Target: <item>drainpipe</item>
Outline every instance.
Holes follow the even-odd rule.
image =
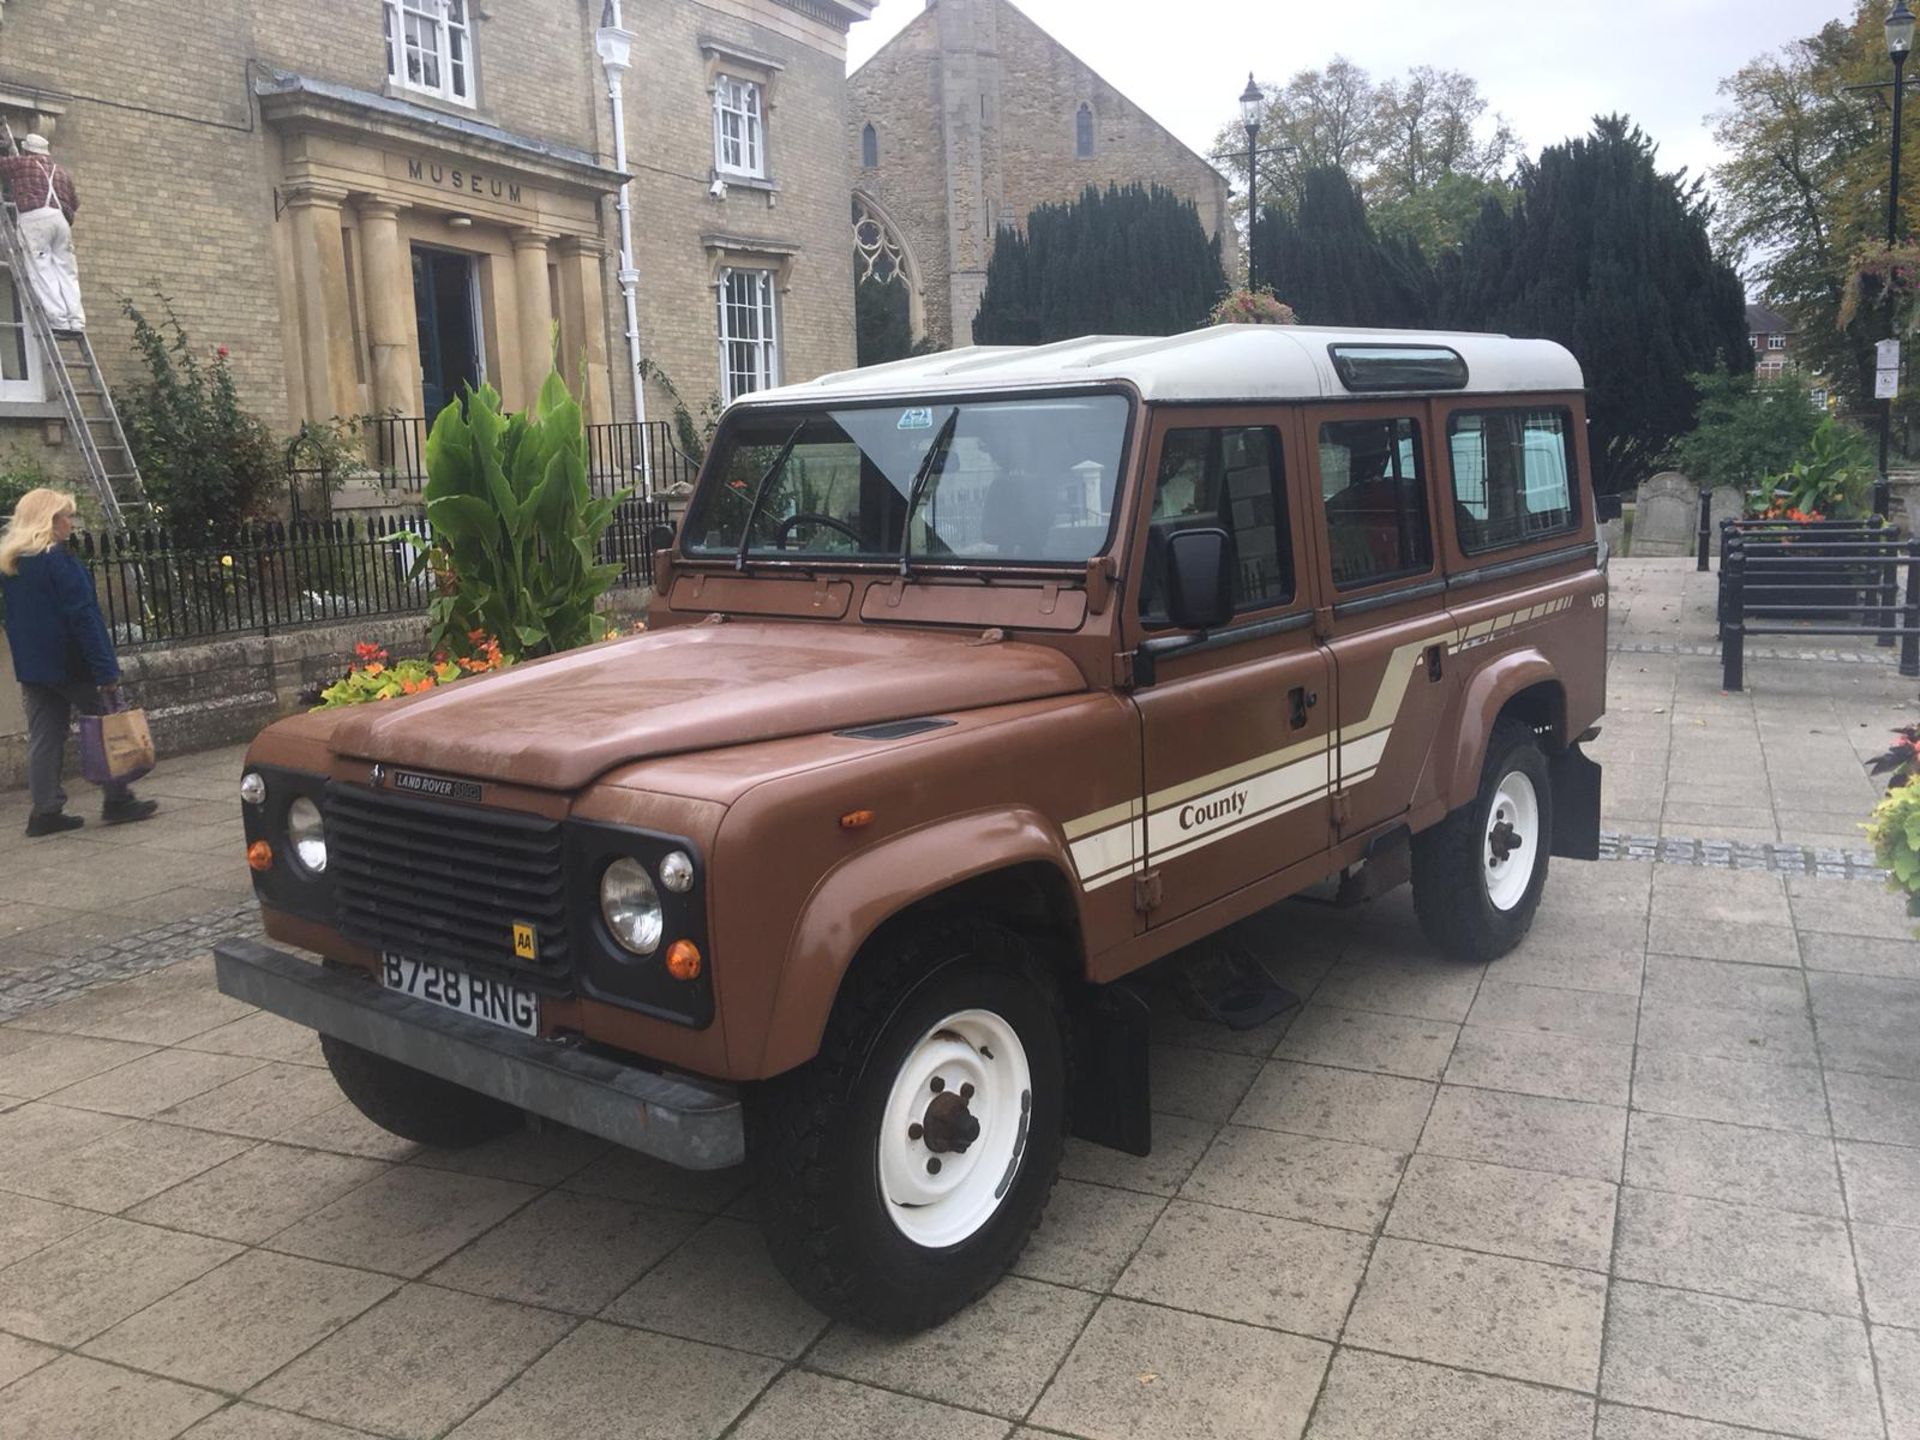
[[[624,303],[625,329],[639,437],[643,495],[650,499],[654,495],[650,439],[648,434],[636,292],[639,275],[633,256],[630,193],[632,180],[628,170],[623,98],[623,73],[629,68],[634,35],[621,26],[621,0],[607,0],[604,16],[607,22],[596,32],[596,49],[606,74],[611,111],[615,167],[623,176],[617,199],[620,248],[619,279]]]

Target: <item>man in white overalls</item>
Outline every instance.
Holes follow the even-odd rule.
[[[55,331],[80,331],[86,327],[70,224],[80,205],[69,173],[51,159],[47,140],[39,134],[27,134],[19,143],[19,155],[0,155],[0,180],[4,180],[19,216],[19,225],[28,261],[28,283]]]

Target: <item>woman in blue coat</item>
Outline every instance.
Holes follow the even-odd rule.
[[[98,715],[118,706],[119,667],[88,571],[66,546],[76,508],[73,495],[41,487],[21,497],[0,540],[0,593],[5,605],[5,626],[15,674],[23,692],[28,726],[28,770],[32,807],[25,833],[33,838],[81,827],[83,819],[63,812],[67,796],[60,783],[64,748],[73,711]],[[136,799],[127,786],[107,787],[101,817],[107,825],[143,820],[157,811],[157,802]]]

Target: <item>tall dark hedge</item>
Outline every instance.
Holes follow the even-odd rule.
[[[1708,231],[1711,212],[1698,183],[1658,170],[1653,143],[1623,116],[1597,117],[1592,134],[1549,148],[1521,170],[1519,194],[1511,214],[1487,204],[1455,260],[1443,261],[1438,273],[1438,315],[1445,326],[1554,339],[1571,349],[1583,368],[1587,389],[1596,488],[1605,494],[1631,486],[1656,467],[1676,439],[1691,429],[1700,398],[1687,377],[1721,368],[1740,374],[1751,370],[1741,279],[1712,252]]]
[[[1193,204],[1162,188],[1135,184],[1102,191],[1090,185],[1076,202],[1042,204],[1028,215],[1024,229],[1002,229],[988,267],[986,289],[972,329],[977,343],[1034,345],[1088,334],[1169,335],[1202,326],[1226,287],[1218,240],[1209,238]]]
[[[1433,281],[1430,268],[1412,239],[1382,239],[1373,231],[1362,196],[1342,169],[1331,167],[1310,170],[1303,179],[1300,203],[1294,216],[1273,206],[1263,208],[1253,240],[1256,282],[1292,307],[1303,325],[1425,328],[1431,323]]]

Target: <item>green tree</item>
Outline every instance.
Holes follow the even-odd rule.
[[[1825,373],[1851,409],[1871,405],[1874,341],[1888,335],[1888,316],[1874,305],[1843,321],[1849,276],[1861,257],[1884,247],[1891,120],[1888,90],[1849,90],[1850,86],[1884,85],[1891,79],[1882,25],[1888,6],[1883,0],[1856,0],[1851,18],[1830,20],[1816,31],[1750,63],[1720,85],[1728,107],[1717,116],[1716,136],[1729,158],[1713,172],[1718,195],[1718,234],[1760,281],[1765,298],[1796,321],[1795,357],[1809,369]],[[1912,184],[1903,187],[1901,233],[1910,235],[1920,200]],[[1903,141],[1911,155],[1920,133],[1920,106],[1906,106]]]
[[[141,380],[120,390],[115,398],[147,493],[178,538],[189,541],[229,534],[243,521],[264,515],[287,481],[282,447],[265,424],[241,406],[224,346],[208,362],[199,357],[165,296],[157,296],[160,319],[156,322],[129,299],[121,304],[134,329],[134,349],[147,374]]]
[[[1809,401],[1805,384],[1793,379],[1765,380],[1721,370],[1690,377],[1700,396],[1697,424],[1674,446],[1673,459],[1678,468],[1703,487],[1730,486],[1745,491],[1760,487],[1764,481],[1782,474],[1807,455],[1824,416]]]
[[[904,358],[914,352],[910,315],[911,303],[905,280],[898,277],[889,280],[867,277],[856,281],[856,353],[858,366],[867,366]]]
[[[1340,169],[1361,188],[1380,232],[1415,241],[1429,253],[1458,244],[1486,195],[1505,197],[1519,144],[1506,120],[1490,111],[1474,79],[1462,72],[1418,66],[1399,79],[1376,84],[1364,69],[1337,55],[1326,67],[1299,71],[1285,85],[1266,87],[1259,141],[1260,204],[1295,216],[1306,196],[1310,176],[1321,169]],[[1243,124],[1233,120],[1219,129],[1213,157],[1237,182],[1236,214],[1245,216],[1246,140]]]
[[[1654,143],[1622,116],[1597,117],[1592,134],[1551,147],[1522,169],[1512,215],[1488,204],[1468,236],[1457,264],[1442,266],[1441,319],[1450,326],[1553,339],[1568,347],[1580,361],[1588,388],[1589,437],[1597,490],[1609,494],[1636,484],[1693,425],[1699,397],[1688,377],[1717,367],[1744,374],[1752,368],[1741,279],[1715,255],[1708,232],[1711,213],[1700,181],[1658,169]]]
[[[1001,230],[988,266],[986,288],[972,328],[977,342],[990,344],[1034,344],[1094,333],[1168,335],[1203,325],[1213,304],[1227,288],[1217,238],[1208,238],[1193,204],[1162,188],[1135,186],[1086,189],[1076,202],[1041,205],[1028,216],[1025,228]]]
[[[1417,245],[1405,239],[1380,239],[1370,223],[1365,202],[1344,171],[1328,167],[1307,175],[1297,212],[1293,217],[1275,207],[1265,210],[1255,234],[1257,277],[1296,312],[1302,324],[1419,328],[1431,323],[1433,276]]]

